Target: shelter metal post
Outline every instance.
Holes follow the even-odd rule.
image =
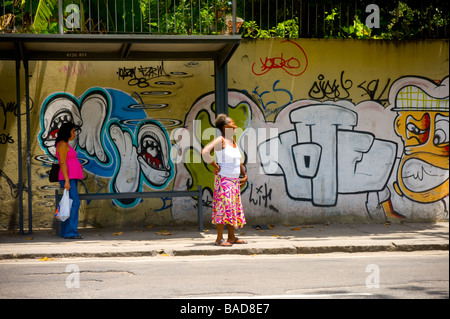
[[[223,113],[228,115],[228,94],[227,71],[227,63],[220,65],[216,59],[214,63],[215,71],[215,91],[216,111],[216,115]]]
[[[200,185],[197,186],[198,196],[198,229],[201,233],[203,230],[203,217],[202,204],[203,206],[202,197],[202,186]]]
[[[20,90],[20,68],[21,60],[17,58],[16,63],[16,85],[17,115],[18,113],[17,120],[17,136],[18,158],[18,190],[19,212],[19,234],[22,235],[24,234],[23,225],[23,193],[22,160],[22,148],[21,125],[21,115],[20,117],[21,112],[20,105],[21,105],[20,98],[21,97]]]
[[[54,211],[56,212],[58,208],[59,204],[59,188],[56,188],[55,191],[55,204]],[[55,217],[53,220],[54,225],[53,225],[56,232],[56,235],[60,235],[60,221],[58,221]]]
[[[28,181],[27,185],[28,199],[28,233],[31,234],[32,232],[32,198],[31,175],[31,147],[30,142],[31,138],[30,125],[30,106],[29,101],[30,103],[29,84],[29,63],[27,59],[23,60],[25,72],[25,88],[26,110],[26,122],[27,144],[27,175]]]

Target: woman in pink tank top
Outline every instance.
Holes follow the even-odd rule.
[[[78,223],[80,202],[77,189],[78,180],[84,179],[81,163],[78,160],[76,151],[69,145],[69,141],[73,140],[76,134],[75,130],[76,128],[73,123],[63,123],[60,128],[56,140],[56,153],[60,166],[59,179],[60,185],[69,191],[69,197],[73,200],[69,218],[65,221],[61,223],[61,237],[69,239],[80,239],[84,238],[77,232]]]

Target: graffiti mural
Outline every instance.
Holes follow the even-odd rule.
[[[110,179],[109,192],[141,192],[144,184],[154,189],[164,188],[173,177],[174,171],[169,155],[170,143],[167,131],[159,122],[147,118],[146,114],[142,109],[133,107],[139,104],[135,99],[121,91],[96,87],[87,90],[79,99],[67,93],[56,93],[48,97],[44,102],[41,108],[41,131],[39,135],[39,140],[41,147],[52,161],[56,158],[56,148],[55,141],[58,130],[62,123],[70,121],[77,126],[77,137],[71,142],[71,146],[76,149],[85,171],[93,175]],[[130,200],[115,200],[116,204],[123,207],[132,207],[139,203],[139,198]]]
[[[270,181],[272,177],[281,177],[285,200],[295,206],[299,201],[317,207],[336,207],[340,196],[359,194],[365,195],[364,209],[371,218],[380,207],[386,217],[406,218],[392,203],[392,192],[418,202],[427,203],[441,200],[448,211],[444,200],[448,195],[448,77],[438,85],[426,79],[413,77],[396,80],[389,93],[392,110],[375,101],[366,101],[357,105],[347,100],[330,101],[304,100],[292,101],[292,92],[282,89],[290,95],[289,102],[279,106],[273,123],[267,121],[266,106],[259,95],[250,96],[246,91],[231,90],[229,94],[229,114],[241,128],[237,140],[251,178],[242,190],[248,206],[261,206],[274,212],[280,212],[280,206],[275,199],[279,189],[272,189]],[[39,140],[42,148],[51,159],[55,158],[55,137],[60,124],[70,120],[78,126],[78,136],[72,143],[88,173],[110,179],[109,192],[140,192],[145,184],[154,189],[163,189],[175,175],[173,190],[195,190],[199,184],[203,186],[203,202],[207,213],[212,201],[212,186],[211,169],[201,161],[201,149],[217,135],[212,126],[215,116],[214,93],[209,93],[197,99],[186,116],[184,127],[173,130],[170,137],[160,122],[148,119],[144,110],[132,107],[140,104],[137,100],[121,91],[96,87],[88,90],[78,98],[66,93],[55,93],[47,98],[41,108],[41,131]],[[195,207],[195,199],[178,198],[173,200],[172,216],[176,220],[186,219],[186,207]],[[376,128],[369,130],[365,125],[377,118],[382,119],[390,118],[394,128],[389,135]],[[115,200],[120,207],[135,207],[140,200]],[[395,183],[388,184],[395,171],[397,175]],[[397,135],[400,139],[393,139],[391,135]]]
[[[401,137],[404,144],[404,149],[397,173],[397,179],[394,184],[395,190],[400,196],[404,196],[414,201],[422,203],[429,203],[441,200],[449,196],[449,77],[445,78],[439,85],[427,79],[412,77],[397,80],[391,89],[390,100],[393,111],[397,112],[397,117],[394,124],[394,131]]]
[[[354,130],[358,122],[357,113],[341,105],[323,103],[301,102],[294,105],[289,117],[294,129],[283,132],[277,138],[269,140],[259,146],[259,153],[265,174],[270,175],[281,175],[285,177],[286,190],[292,199],[311,200],[313,205],[322,206],[335,206],[338,194],[372,192],[383,191],[394,165],[397,148],[395,143],[378,139],[372,133]],[[274,160],[271,149],[278,149],[278,154]]]
[[[378,215],[380,208],[386,218],[408,218],[402,207],[393,205],[392,196],[404,196],[422,203],[430,203],[448,197],[448,77],[438,86],[427,80],[412,77],[408,81],[420,81],[429,85],[421,90],[435,88],[428,98],[416,92],[414,99],[428,100],[433,114],[416,116],[419,110],[403,108],[397,98],[409,89],[407,80],[398,80],[391,88],[390,95],[396,97],[394,111],[399,113],[414,112],[415,118],[409,113],[401,116],[376,101],[364,101],[356,105],[347,100],[333,101],[300,100],[289,103],[280,110],[272,123],[268,122],[264,114],[264,108],[245,92],[235,91],[229,93],[229,114],[242,129],[237,138],[250,177],[249,182],[243,190],[243,198],[249,208],[256,205],[280,213],[275,198],[281,198],[292,208],[302,202],[311,204],[316,207],[337,207],[341,195],[364,195],[364,209],[370,218]],[[210,128],[215,117],[214,108],[214,94],[210,93],[200,98],[191,109],[186,119],[186,126],[174,132],[178,157],[185,159],[178,162],[174,189],[193,189],[198,185],[204,185],[204,205],[209,208],[212,196],[212,171],[200,159],[201,149],[216,136],[216,132],[201,135]],[[431,143],[426,153],[412,152],[411,143],[420,144]],[[388,120],[396,127],[386,132],[384,126],[377,127],[373,122]],[[281,178],[284,193],[269,186],[279,183],[273,177]],[[182,207],[189,200],[177,199],[174,207]],[[422,142],[411,134],[428,134]],[[176,216],[181,219],[185,211],[177,209]],[[392,182],[396,171],[398,181]],[[444,211],[448,213],[446,205],[443,199]],[[193,137],[193,141],[181,137]],[[402,103],[411,105],[411,100]],[[403,147],[402,140],[408,143]]]
[[[408,42],[400,46],[396,43],[307,39],[267,39],[242,43],[228,63],[228,113],[239,127],[236,138],[249,178],[241,190],[245,214],[251,224],[279,223],[340,222],[405,219],[415,221],[448,219],[449,203],[449,107],[448,41]],[[202,162],[201,149],[219,134],[213,126],[216,115],[214,87],[214,63],[210,61],[183,61],[59,62],[35,62],[30,65],[30,120],[32,136],[32,182],[33,200],[36,227],[51,225],[55,184],[50,185],[47,178],[50,165],[56,158],[55,140],[61,123],[70,121],[76,125],[77,138],[71,142],[86,174],[79,188],[88,193],[106,192],[117,193],[132,192],[197,190],[198,185],[202,186],[203,221],[209,221],[212,208],[214,175],[211,167]],[[131,225],[197,222],[197,197],[162,198],[87,202],[80,213],[88,225]],[[0,197],[6,208],[0,212],[0,225],[9,225],[17,206],[17,164],[14,157],[18,146],[17,119],[22,116],[22,140],[26,138],[25,100],[17,104],[12,81],[5,81],[0,94]],[[14,73],[14,66],[1,63],[0,72],[6,79]]]

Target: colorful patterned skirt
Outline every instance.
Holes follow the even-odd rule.
[[[229,224],[237,229],[243,227],[246,223],[241,201],[240,187],[238,178],[235,179],[221,176],[216,174],[215,179],[213,205],[212,223],[216,225],[219,224]]]

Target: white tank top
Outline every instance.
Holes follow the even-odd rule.
[[[218,173],[222,176],[232,178],[239,178],[240,172],[241,154],[238,147],[235,148],[229,145],[225,141],[225,148],[222,150],[216,152],[217,163],[220,167],[220,172]]]

